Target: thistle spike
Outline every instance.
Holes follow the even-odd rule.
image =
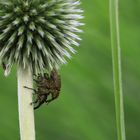
[[[66,58],[71,58],[71,54],[76,52],[74,46],[79,46],[80,37],[76,34],[82,32],[78,27],[84,25],[78,21],[84,17],[82,16],[83,10],[79,9],[80,1],[78,0],[46,0],[48,1],[42,0],[29,0],[31,1],[25,0],[7,0],[4,2],[0,2],[0,8],[1,6],[0,15],[0,64],[5,63],[7,72],[4,73],[9,74],[11,69],[14,62],[18,67],[25,68],[30,64],[31,68],[35,74],[39,73],[43,73],[44,70],[50,71],[54,68],[58,68],[62,64],[66,64]]]

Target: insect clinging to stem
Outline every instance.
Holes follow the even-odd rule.
[[[35,79],[34,80],[36,85],[36,89],[33,89],[25,86],[23,87],[29,89],[33,90],[35,95],[36,95],[36,99],[31,104],[35,105],[34,106],[34,110],[35,109],[39,108],[42,104],[47,103],[47,104],[49,103],[58,97],[60,92],[61,86],[61,80],[60,76],[57,71],[58,70],[52,70],[50,74],[50,75],[46,73],[45,72],[42,76],[41,74],[35,75]],[[50,94],[51,96],[51,97],[49,100],[48,98]]]

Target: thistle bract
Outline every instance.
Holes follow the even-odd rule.
[[[77,28],[83,24],[79,22],[79,19],[83,18],[81,14],[83,10],[79,9],[80,2],[76,0],[31,0],[27,1],[23,0],[7,0],[0,3],[0,8],[1,6],[0,13],[0,63],[4,63],[6,66],[6,72],[9,73],[13,64],[15,63],[20,67],[24,68],[30,65],[34,73],[43,73],[44,69],[49,71],[54,68],[58,68],[61,64],[66,63],[65,59],[71,57],[70,52],[75,53],[75,49],[71,46],[77,46],[79,45],[77,41],[81,39],[76,34],[82,31]]]

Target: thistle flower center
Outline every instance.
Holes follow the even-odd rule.
[[[60,65],[66,63],[66,58],[71,58],[70,53],[74,53],[76,52],[72,45],[79,46],[78,40],[80,39],[77,33],[82,31],[77,28],[83,24],[79,22],[79,19],[83,18],[81,14],[82,10],[77,7],[81,4],[79,0],[45,0],[47,1],[41,0],[7,0],[6,2],[0,3],[1,10],[0,11],[0,47],[1,45],[0,54],[0,65],[3,61],[5,63],[8,71],[9,71],[14,63],[21,67],[25,67],[30,64],[35,74],[44,72],[43,71],[47,69],[49,71],[54,68],[59,68]]]
[[[22,21],[22,23],[25,23],[26,24],[30,21],[34,21],[36,17],[37,14],[37,10],[32,8],[32,7],[29,3],[25,2],[27,3],[23,3],[22,5],[18,6],[15,7],[13,12],[15,16],[16,16],[18,21]],[[20,22],[16,22],[19,24]]]

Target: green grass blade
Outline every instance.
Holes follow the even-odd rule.
[[[118,5],[118,0],[110,0],[110,16],[111,34],[111,40],[112,52],[113,70],[114,84],[115,100],[116,116],[117,130],[118,140],[125,140],[125,129],[124,116],[123,101],[122,84],[121,66],[121,51],[120,46],[119,27]]]

